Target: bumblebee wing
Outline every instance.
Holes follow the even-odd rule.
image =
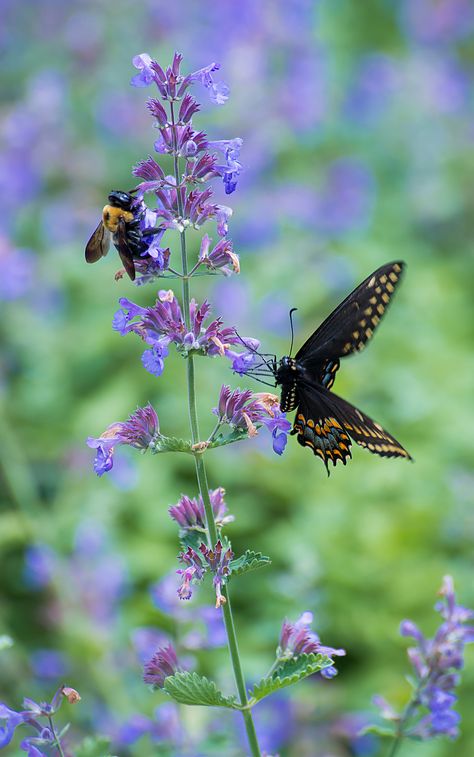
[[[102,257],[106,256],[110,245],[110,237],[112,236],[101,220],[87,243],[85,250],[85,258],[88,263],[93,263],[98,261]]]
[[[114,241],[125,269],[130,279],[134,281],[136,275],[133,256],[127,241],[126,224],[124,219],[120,218],[118,222],[118,229],[114,236]]]

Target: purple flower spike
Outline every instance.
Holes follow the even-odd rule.
[[[337,649],[325,646],[321,644],[319,637],[310,627],[313,617],[312,612],[304,612],[294,624],[287,620],[283,622],[277,654],[278,659],[283,660],[287,660],[302,654],[322,654],[330,657],[337,656],[345,656],[346,653],[344,649]],[[338,674],[336,669],[333,665],[321,671],[321,676],[329,679]]]
[[[88,437],[87,446],[97,450],[94,462],[94,471],[100,476],[109,471],[113,466],[113,456],[115,446],[125,444],[145,451],[152,446],[159,436],[159,419],[153,407],[149,404],[143,408],[139,407],[129,418],[126,422],[118,422],[111,424],[99,438]]]
[[[158,649],[150,660],[144,665],[144,682],[159,688],[163,688],[166,678],[175,674],[180,669],[178,663],[176,653],[172,645],[169,644],[164,647]]]
[[[474,611],[456,604],[453,582],[451,576],[445,576],[440,592],[443,599],[435,605],[443,620],[433,639],[426,638],[413,621],[406,620],[401,623],[400,631],[403,636],[411,636],[416,640],[416,646],[408,648],[407,653],[414,670],[414,682],[415,690],[411,701],[406,711],[412,714],[408,723],[405,716],[397,716],[391,707],[380,697],[373,700],[381,710],[382,718],[401,721],[397,729],[405,735],[416,738],[427,739],[440,735],[455,739],[459,732],[460,715],[452,709],[457,699],[454,690],[460,681],[458,672],[464,665],[464,645],[474,642],[474,626],[467,623],[474,619]]]

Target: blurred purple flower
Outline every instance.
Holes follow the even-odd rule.
[[[328,169],[325,181],[319,196],[316,200],[315,217],[316,226],[322,233],[330,235],[342,235],[366,226],[370,220],[375,196],[375,186],[372,174],[366,165],[353,158],[342,158],[333,162]]]
[[[277,757],[278,752],[293,742],[297,726],[294,707],[290,699],[282,693],[276,693],[258,703],[252,710],[253,717],[259,745],[264,755]],[[246,743],[246,734],[241,717],[235,716],[234,720],[242,747],[245,748]]]
[[[58,564],[58,559],[56,554],[52,548],[43,544],[33,544],[26,549],[25,558],[25,564],[23,572],[25,582],[29,587],[40,589],[48,585],[52,580],[57,570]]]
[[[464,648],[466,644],[474,642],[474,625],[468,625],[469,621],[474,621],[474,611],[456,604],[453,582],[451,576],[445,576],[440,592],[443,599],[434,606],[444,620],[432,639],[427,639],[413,621],[406,620],[401,623],[400,631],[403,636],[411,636],[416,640],[416,646],[408,648],[407,653],[414,670],[414,693],[403,717],[397,716],[389,705],[380,696],[374,701],[381,709],[381,716],[392,721],[398,719],[397,733],[425,740],[442,734],[453,739],[458,736],[460,715],[452,709],[457,699],[454,690],[461,678],[457,672],[462,669],[464,662]],[[423,710],[428,710],[428,714],[423,716]]]
[[[70,667],[65,655],[59,651],[48,649],[40,649],[33,652],[30,657],[31,666],[35,676],[44,679],[52,679],[56,680],[64,678]]]
[[[140,663],[143,664],[152,657],[155,650],[161,646],[164,646],[168,640],[162,632],[150,627],[141,627],[133,630],[131,634],[132,645],[133,645],[135,652]]]
[[[420,42],[436,44],[450,43],[463,39],[469,35],[474,27],[474,7],[471,0],[404,0],[400,5],[401,22],[403,27],[408,35]]]
[[[158,649],[144,667],[144,682],[150,684],[158,688],[163,688],[164,681],[167,677],[175,674],[180,669],[178,663],[176,653],[172,645],[170,644]]]
[[[396,90],[401,84],[395,60],[391,56],[378,53],[371,53],[362,57],[355,71],[354,77],[345,104],[345,113],[350,120],[366,125],[373,123],[385,113]]]
[[[8,301],[17,299],[31,293],[37,273],[37,262],[31,251],[24,249],[17,249],[11,246],[7,239],[0,236],[0,263],[2,271],[2,275],[0,281],[0,300]]]

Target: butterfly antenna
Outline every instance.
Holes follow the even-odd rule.
[[[253,353],[259,357],[272,374],[274,373],[273,366],[273,361],[269,361],[265,358],[269,355],[260,352],[254,348],[243,339],[234,327],[234,331],[236,335],[241,342],[247,350]],[[273,354],[271,357],[274,358]]]
[[[290,310],[289,315],[290,320],[291,336],[291,342],[289,355],[291,356],[293,349],[294,337],[294,333],[293,316],[292,318],[293,313],[297,311],[299,309],[295,307]]]

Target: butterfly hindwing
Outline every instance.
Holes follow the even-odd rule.
[[[309,338],[295,356],[298,362],[314,372],[314,379],[322,383],[327,362],[362,350],[371,338],[385,312],[402,274],[404,265],[401,260],[383,265],[368,277],[335,309]]]
[[[402,457],[406,459],[413,459],[397,440],[380,425],[345,400],[324,388],[304,383],[304,387],[300,387],[300,403],[297,410],[292,433],[298,434],[298,441],[304,446],[310,446],[315,454],[321,456],[328,470],[328,459],[335,465],[339,458],[345,464],[350,454],[351,439],[359,445],[382,457]]]
[[[314,454],[322,459],[329,475],[329,465],[330,460],[335,466],[340,459],[345,466],[347,458],[351,458],[351,440],[339,417],[328,405],[323,397],[316,388],[306,386],[300,390],[300,401],[296,414],[292,434],[297,434],[297,440],[301,445],[310,447]]]

